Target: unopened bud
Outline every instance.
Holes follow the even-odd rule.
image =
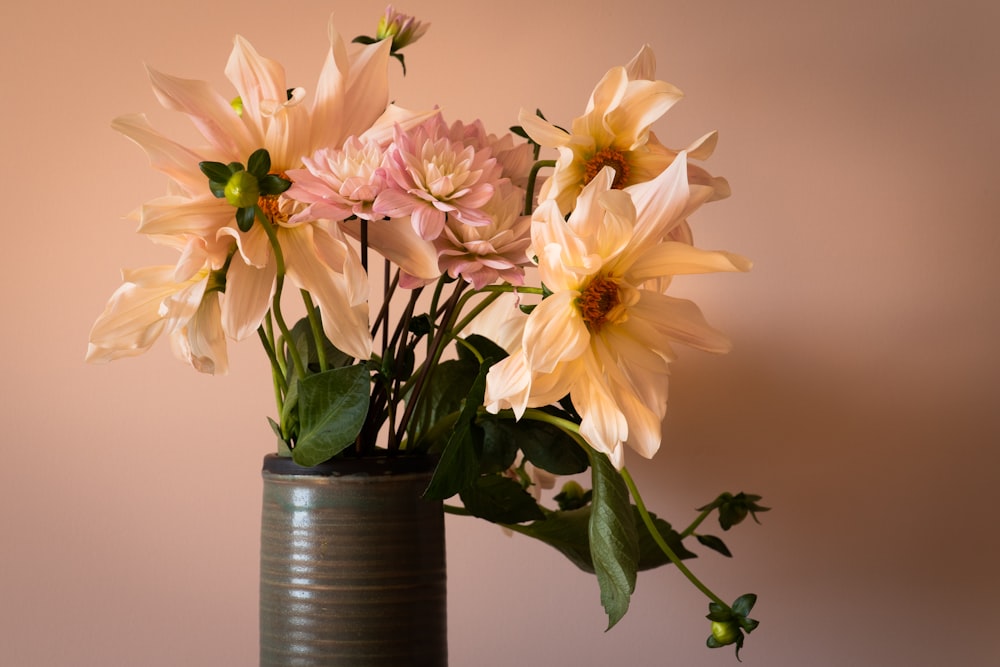
[[[259,184],[257,179],[253,174],[241,170],[232,174],[225,186],[224,192],[226,200],[233,206],[239,208],[250,208],[257,204],[260,194]]]

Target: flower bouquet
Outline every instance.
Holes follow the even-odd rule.
[[[166,335],[176,355],[203,373],[226,373],[228,341],[257,336],[270,362],[277,408],[270,421],[280,454],[308,467],[336,458],[433,457],[438,462],[425,497],[461,500],[447,511],[478,517],[550,544],[596,578],[611,627],[626,613],[639,570],[672,563],[709,598],[710,646],[742,646],[755,596],[724,602],[687,569],[687,538],[729,556],[723,540],[697,529],[715,511],[724,530],[763,510],[756,495],[724,493],[702,508],[690,526],[680,531],[648,511],[623,461],[626,447],[651,458],[660,445],[674,341],[718,354],[730,348],[727,339],[707,323],[696,304],[666,294],[673,275],[749,270],[751,262],[733,253],[697,249],[687,220],[701,205],[729,196],[728,183],[694,163],[710,157],[717,140],[713,131],[680,151],[663,146],[649,129],[683,94],[655,77],[654,54],[645,46],[626,65],[614,67],[598,82],[582,115],[563,128],[525,110],[509,133],[490,135],[480,122],[446,121],[439,109],[411,110],[389,102],[388,72],[394,58],[405,67],[402,50],[420,38],[429,26],[389,8],[374,34],[345,43],[331,24],[329,52],[313,92],[287,83],[283,68],[238,36],[225,71],[237,94],[223,97],[205,83],[148,70],[160,104],[189,117],[206,141],[191,149],[157,132],[141,114],[119,117],[112,126],[144,149],[153,168],[170,177],[169,194],[146,203],[134,214],[139,232],[179,253],[173,264],[130,270],[91,330],[88,361],[99,362],[142,353]],[[570,478],[545,506],[540,490],[554,487],[557,475]]]

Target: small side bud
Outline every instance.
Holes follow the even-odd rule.
[[[260,194],[258,179],[252,174],[246,171],[237,171],[231,175],[225,186],[224,194],[226,199],[230,205],[239,208],[252,208],[258,201]]]

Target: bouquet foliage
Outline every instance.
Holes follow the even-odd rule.
[[[179,357],[203,373],[226,373],[228,341],[257,336],[270,362],[277,410],[270,420],[280,453],[307,467],[336,457],[435,456],[439,462],[425,496],[462,501],[448,510],[475,516],[552,545],[582,570],[595,573],[611,627],[626,613],[639,570],[672,563],[710,598],[711,646],[737,645],[757,624],[749,616],[753,594],[727,605],[688,570],[686,538],[728,556],[722,539],[696,530],[715,511],[724,530],[765,509],[754,495],[723,493],[680,532],[647,510],[623,461],[626,447],[652,458],[660,444],[674,342],[713,352],[728,351],[728,340],[708,324],[695,304],[666,293],[673,275],[749,270],[750,262],[735,254],[696,248],[687,219],[702,205],[729,196],[728,183],[699,165],[716,147],[714,131],[678,151],[662,146],[649,127],[682,97],[678,88],[655,78],[654,54],[645,46],[624,66],[613,67],[596,85],[582,114],[563,127],[525,110],[509,133],[489,134],[480,122],[447,121],[438,109],[411,110],[389,102],[388,68],[429,26],[389,8],[373,36],[357,37],[349,46],[330,24],[330,48],[313,92],[288,83],[283,68],[238,36],[225,71],[236,93],[223,97],[206,83],[148,70],[153,89],[163,107],[186,114],[204,137],[204,145],[189,148],[157,132],[142,114],[119,117],[112,126],[144,149],[153,168],[169,177],[169,194],[147,202],[134,214],[140,233],[178,253],[172,264],[129,270],[91,331],[88,360],[97,362],[140,354],[165,335]],[[554,508],[541,503],[541,491],[560,477],[589,472],[590,490],[571,477],[553,497]]]

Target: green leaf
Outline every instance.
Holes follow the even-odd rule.
[[[236,214],[236,219],[238,227],[241,231],[248,232],[252,227],[255,217],[255,212],[256,206],[252,207],[238,208]]]
[[[352,39],[352,43],[358,43],[368,45],[375,43],[377,41],[379,41],[374,38],[369,36],[358,36]]]
[[[445,360],[433,370],[433,375],[425,385],[423,390],[424,394],[411,420],[410,436],[413,440],[413,448],[420,449],[444,448],[451,431],[436,428],[444,419],[460,411],[479,373],[479,363],[473,360]]]
[[[389,54],[400,62],[402,68],[402,72],[405,77],[406,74],[406,67],[405,60],[403,54],[399,53],[395,51],[393,51]]]
[[[556,426],[545,422],[522,420],[518,425],[518,442],[526,459],[536,466],[556,475],[571,475],[583,472],[589,467],[590,463],[587,453],[572,436]]]
[[[268,422],[277,437],[277,455],[284,457],[291,457],[292,454],[287,442],[282,434],[281,427],[279,424],[269,417]]]
[[[298,381],[299,437],[293,450],[293,459],[300,465],[313,466],[326,461],[352,444],[361,429],[368,411],[370,390],[370,374],[363,364],[316,373]]]
[[[642,522],[638,509],[633,506],[637,526],[639,550],[640,554],[638,570],[646,570],[662,566],[672,562],[655,541]],[[679,533],[672,528],[671,524],[650,512],[653,522],[662,538],[678,558],[682,560],[698,557],[686,548]]]
[[[248,159],[247,167],[247,171],[255,176],[258,180],[261,179],[269,173],[271,165],[269,153],[266,149],[262,148],[253,152]]]
[[[518,532],[539,540],[558,550],[580,569],[589,573],[595,573],[590,547],[589,530],[591,507],[587,506],[579,509],[549,513],[545,521],[540,521],[519,528]]]
[[[735,600],[732,606],[733,612],[740,616],[746,617],[751,611],[756,602],[757,598],[756,594],[744,594]]]
[[[211,181],[221,184],[223,187],[228,181],[232,174],[230,167],[222,163],[209,161],[203,161],[199,163],[199,168],[204,175]]]
[[[580,508],[547,513],[546,520],[519,527],[518,532],[538,540],[558,550],[583,571],[590,573],[596,573],[591,554],[589,534],[591,514],[591,505]],[[637,526],[639,553],[637,570],[645,570],[671,563],[646,530]],[[682,561],[697,556],[685,548],[677,532],[672,530],[669,523],[651,515],[661,535]],[[632,509],[634,523],[638,526],[640,519],[638,509],[633,504]]]
[[[275,174],[267,174],[259,178],[259,183],[260,193],[264,195],[278,195],[288,190],[291,186],[291,181],[285,179]]]
[[[512,126],[508,128],[510,132],[522,138],[530,140],[530,138],[525,131],[522,126]]]
[[[311,324],[306,316],[297,321],[290,331],[291,339],[302,358],[311,371],[319,371],[319,357],[315,338],[313,334]],[[329,367],[333,368],[346,367],[352,363],[353,358],[337,348],[327,339],[325,335],[321,335],[322,342],[326,360]],[[294,375],[294,365],[286,354],[286,359],[289,370],[289,385],[291,385]],[[318,311],[316,317],[320,317]]]
[[[517,436],[517,428],[510,428],[515,425],[512,421],[495,418],[493,415],[485,415],[480,417],[478,424],[482,430],[483,436],[481,464],[481,473],[487,474],[505,471],[512,466],[515,460],[520,442]]]
[[[635,587],[639,557],[638,538],[634,516],[626,483],[605,454],[590,449],[593,485],[592,509],[589,525],[590,550],[601,593],[601,602],[609,618],[608,630],[614,626],[628,610],[631,595]]]
[[[446,499],[475,483],[480,471],[480,453],[477,448],[477,440],[481,439],[481,431],[474,422],[478,408],[483,402],[488,367],[484,364],[480,369],[469,391],[464,404],[445,447],[431,481],[424,495],[432,499]]]
[[[475,516],[496,523],[514,524],[529,521],[545,520],[545,516],[532,496],[516,481],[498,474],[479,477],[474,484],[462,490],[460,496],[465,508]]]
[[[695,535],[699,543],[727,557],[733,557],[730,551],[721,538],[710,535],[699,535]]]
[[[484,360],[490,359],[491,363],[495,363],[508,356],[508,353],[501,347],[488,338],[477,334],[468,336],[464,340],[465,343],[475,349]],[[478,358],[468,349],[462,345],[458,345],[457,348],[459,359],[474,361],[478,364]]]

